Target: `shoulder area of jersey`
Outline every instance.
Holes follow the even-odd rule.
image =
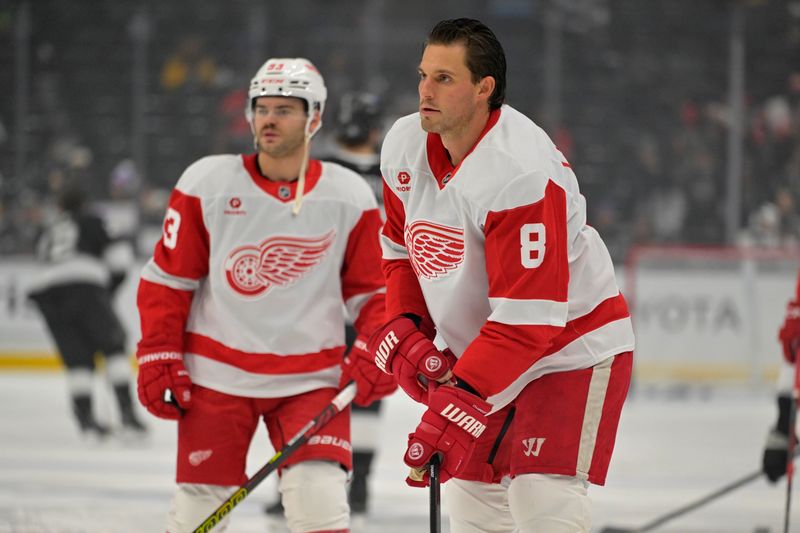
[[[388,131],[383,142],[384,146],[389,142],[396,140],[399,140],[397,136],[413,135],[417,135],[423,139],[427,136],[426,132],[421,127],[419,111],[397,119]]]
[[[221,175],[230,174],[239,171],[246,172],[241,155],[227,154],[213,155],[204,157],[196,161],[187,167],[178,181],[176,187],[188,192],[196,188],[208,180],[218,180]]]
[[[371,189],[363,177],[358,173],[340,164],[330,161],[322,160],[323,170],[323,179],[339,197],[347,201],[362,207],[371,207],[374,200],[374,195]]]

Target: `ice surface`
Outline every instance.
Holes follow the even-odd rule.
[[[151,430],[147,444],[125,445],[116,441],[99,445],[82,442],[70,414],[64,375],[59,373],[0,373],[0,533],[151,533],[164,531],[164,517],[172,494],[175,440],[175,424],[143,414]],[[636,527],[705,495],[757,469],[766,432],[776,415],[774,400],[769,392],[727,389],[637,390],[625,408],[607,487],[592,487],[595,532],[607,525]],[[403,481],[406,470],[401,460],[408,431],[412,428],[421,410],[399,393],[386,401],[382,418],[381,445],[371,482],[371,513],[353,527],[353,532],[428,532],[427,491],[408,488]],[[761,478],[656,530],[676,533],[751,532],[760,527],[782,532],[786,484],[771,486]],[[237,533],[283,532],[282,526],[271,524],[261,510],[274,493],[274,478],[269,478],[234,511],[230,531]],[[260,429],[248,460],[248,470],[253,473],[273,454],[265,435]],[[800,501],[795,497],[793,519],[795,530],[800,531]],[[444,518],[443,532],[450,531]],[[106,409],[100,415],[114,416]]]

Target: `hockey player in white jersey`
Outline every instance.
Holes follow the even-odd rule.
[[[308,159],[309,139],[320,127],[326,96],[323,79],[311,62],[303,58],[270,59],[257,72],[250,85],[246,116],[255,137],[256,154],[209,156],[193,164],[181,176],[171,196],[160,241],[142,273],[138,296],[142,333],[138,348],[140,401],[157,417],[178,419],[177,490],[168,519],[168,533],[191,531],[245,480],[245,458],[254,432],[262,418],[274,447],[279,449],[332,399],[342,381],[353,377],[358,383],[357,403],[367,404],[395,390],[396,383],[377,369],[367,351],[355,349],[343,361],[345,306],[360,336],[367,336],[384,321],[384,283],[380,268],[380,214],[370,189],[358,175],[338,165]],[[291,456],[281,469],[279,485],[288,526],[292,533],[349,531],[346,483],[351,464],[349,410],[330,421],[315,438]]]
[[[404,461],[414,469],[408,484],[427,485],[427,473],[420,473],[433,454],[440,453],[453,533],[586,532],[590,529],[589,483],[604,484],[630,376],[634,341],[628,307],[616,284],[611,259],[598,233],[586,223],[585,201],[569,163],[536,124],[504,102],[506,70],[503,49],[491,30],[477,20],[459,19],[439,22],[428,36],[419,67],[419,112],[398,120],[384,139],[381,160],[387,221],[381,234],[387,289],[387,322],[369,341],[379,367],[393,374],[407,394],[429,406],[409,441]]]

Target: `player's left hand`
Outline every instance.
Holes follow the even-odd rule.
[[[429,472],[423,471],[433,455],[438,452],[442,457],[440,476],[440,481],[444,482],[461,472],[465,467],[475,448],[475,442],[485,430],[491,405],[479,397],[465,390],[449,385],[443,385],[430,392],[428,407],[415,431],[409,435],[408,446],[403,461],[412,468],[412,474],[405,480],[410,486],[424,487],[430,484]]]
[[[398,386],[394,376],[382,372],[375,364],[372,355],[366,351],[366,342],[362,337],[358,337],[350,351],[345,358],[342,365],[342,375],[340,387],[352,379],[356,381],[357,387],[357,393],[354,399],[354,403],[360,406],[367,406],[378,400],[393,393]]]
[[[790,363],[794,363],[795,359],[795,354],[800,345],[800,302],[793,300],[788,303],[787,310],[784,322],[779,332],[779,339],[782,345],[785,359]]]
[[[451,365],[456,361],[437,349],[433,342],[420,331],[412,320],[402,315],[394,318],[373,333],[368,342],[368,350],[374,357],[374,364],[387,374],[394,375],[398,384],[411,398],[420,403],[427,403],[428,389],[428,382],[445,382],[451,377]]]

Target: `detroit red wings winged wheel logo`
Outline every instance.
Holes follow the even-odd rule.
[[[405,240],[411,264],[418,276],[430,279],[434,279],[445,276],[457,268],[464,260],[464,234],[463,229],[446,226],[423,220],[418,220],[407,226],[405,230]]]
[[[239,247],[231,252],[225,262],[224,274],[229,286],[239,295],[247,297],[260,297],[273,286],[286,287],[301,278],[322,261],[334,239],[335,230],[321,236],[307,238],[283,236],[270,237],[257,246],[247,245]]]

